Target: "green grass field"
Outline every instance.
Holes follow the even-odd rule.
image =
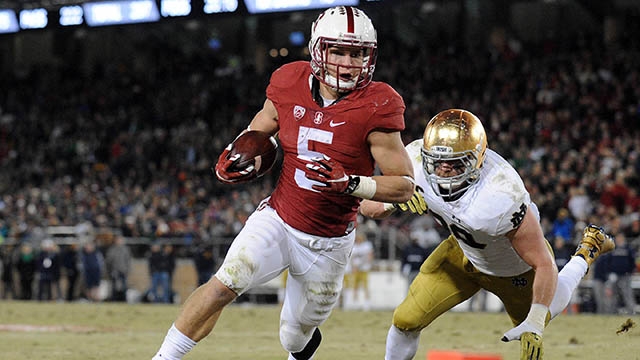
[[[77,360],[104,359],[150,359],[160,344],[168,328],[179,311],[178,305],[142,305],[73,303],[0,302],[0,360],[30,359],[54,359]],[[545,359],[608,360],[640,360],[640,325],[620,334],[615,334],[629,316],[561,315],[552,322],[545,332]],[[279,344],[278,329],[279,306],[250,306],[232,305],[226,309],[213,333],[199,344],[184,360],[247,359],[286,359],[287,355]],[[454,349],[466,352],[502,354],[504,360],[519,358],[519,343],[501,343],[500,336],[511,326],[505,313],[455,313],[451,312],[444,315],[423,332],[417,359],[424,360],[428,351],[434,349]],[[315,360],[358,359],[383,359],[385,340],[391,317],[391,311],[358,312],[336,310],[322,328],[323,342]],[[640,320],[637,316],[630,318],[638,324]]]

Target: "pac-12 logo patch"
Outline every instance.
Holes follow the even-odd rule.
[[[303,118],[306,112],[306,110],[304,107],[297,105],[295,105],[293,111],[294,119],[299,120]]]

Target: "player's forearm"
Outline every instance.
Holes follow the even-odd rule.
[[[536,304],[541,304],[549,307],[556,291],[558,274],[557,269],[553,264],[542,266],[540,266],[535,269],[535,275],[533,289],[532,303]]]
[[[375,194],[371,200],[389,203],[403,203],[410,200],[414,191],[414,183],[412,178],[408,176],[374,176],[372,179],[376,181],[376,190]]]
[[[393,213],[395,209],[394,207],[389,208],[385,207],[385,203],[375,201],[367,200],[363,200],[360,205],[360,213],[364,216],[375,219],[381,219],[386,217]]]

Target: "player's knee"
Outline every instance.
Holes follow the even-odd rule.
[[[227,259],[216,273],[215,277],[226,286],[237,294],[241,294],[245,292],[252,283],[255,274],[258,266],[247,257],[237,257],[232,259]]]
[[[209,295],[208,299],[213,299],[212,301],[219,303],[223,303],[225,306],[232,301],[237,297],[237,293],[236,293],[217,278],[214,276],[212,276],[209,281],[201,286]]]
[[[312,311],[306,311],[302,314],[301,314],[300,318],[304,323],[309,324],[314,326],[318,326],[322,324],[329,316],[333,308],[333,305],[321,304],[323,305],[315,304]]]
[[[281,324],[279,333],[280,337],[280,341],[282,345],[285,350],[291,353],[297,353],[303,350],[310,339],[313,333],[304,334],[300,327],[290,325],[285,323],[286,324]]]
[[[393,318],[393,325],[399,329],[403,331],[414,331],[422,329],[424,327],[420,320],[420,316],[415,316],[412,312],[408,311],[401,306],[400,306],[394,311]]]

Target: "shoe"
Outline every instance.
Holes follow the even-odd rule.
[[[599,255],[612,251],[615,247],[615,244],[612,238],[608,235],[605,232],[602,228],[592,224],[589,224],[584,230],[582,240],[578,246],[574,255],[583,257],[589,266],[596,260]]]

